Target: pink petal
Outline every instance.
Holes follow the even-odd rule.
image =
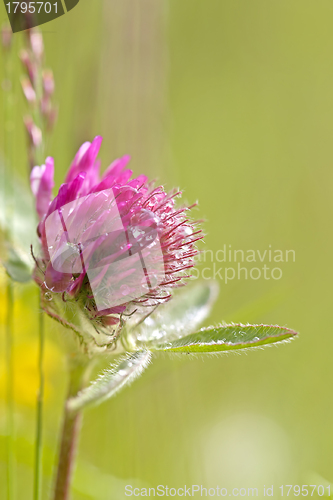
[[[58,195],[54,198],[47,211],[47,215],[49,215],[54,211],[71,202],[78,198],[82,195],[82,189],[85,179],[85,173],[80,173],[74,180],[69,183],[62,184],[59,189]]]
[[[87,172],[87,177],[90,178],[91,170],[98,170],[99,164],[96,164],[96,159],[103,140],[101,136],[97,136],[92,143],[87,142],[82,145],[79,150],[75,157],[69,170],[66,177],[65,182],[68,183],[74,180],[77,175],[82,172]]]
[[[107,169],[103,175],[102,179],[106,179],[105,178],[110,176],[114,178],[116,183],[116,181],[117,177],[120,173],[126,166],[129,162],[131,158],[129,155],[127,155],[115,160]]]
[[[47,157],[45,165],[40,166],[42,167],[37,166],[33,168],[30,177],[31,189],[36,199],[36,209],[40,220],[42,219],[48,210],[50,203],[52,194],[52,190],[54,185],[54,161],[52,157]]]
[[[72,278],[72,274],[64,273],[59,272],[55,270],[50,261],[46,269],[45,276],[45,283],[48,289],[55,293],[64,292],[70,284]]]

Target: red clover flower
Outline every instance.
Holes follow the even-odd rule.
[[[44,165],[34,167],[31,173],[31,187],[36,200],[36,208],[39,218],[38,233],[41,244],[41,254],[36,260],[34,279],[43,291],[45,309],[50,315],[70,326],[74,326],[55,310],[55,304],[70,302],[79,306],[80,311],[97,332],[107,335],[106,345],[113,345],[124,323],[124,318],[135,313],[144,317],[160,304],[168,301],[171,297],[171,290],[186,284],[197,253],[195,243],[203,237],[201,228],[196,229],[196,223],[187,217],[187,212],[191,207],[176,207],[176,198],[181,195],[180,191],[165,192],[162,186],[154,187],[143,174],[132,179],[132,171],[126,167],[130,159],[128,155],[116,160],[108,167],[103,176],[99,175],[100,163],[97,157],[102,141],[102,137],[96,137],[92,143],[84,143],[79,150],[56,197],[51,201],[52,195],[54,168],[53,158],[48,157]]]

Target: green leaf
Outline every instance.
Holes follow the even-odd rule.
[[[253,325],[231,324],[203,329],[196,333],[184,337],[175,341],[158,345],[154,349],[170,352],[196,353],[205,352],[209,353],[259,347],[288,340],[297,335],[297,332],[283,327],[266,325]]]
[[[32,271],[31,266],[25,262],[24,258],[17,253],[14,248],[10,248],[8,254],[7,259],[2,262],[9,276],[15,281],[23,283],[27,282],[31,279],[32,275]]]
[[[130,330],[127,340],[136,348],[146,345],[154,345],[158,343],[175,340],[196,330],[209,315],[213,305],[218,295],[218,286],[216,282],[211,281],[209,282],[203,282],[184,288],[179,292],[175,294],[172,300],[165,304],[159,306],[155,312],[144,320],[140,325],[133,324]]]
[[[28,186],[23,183],[20,178],[14,176],[14,172],[10,172],[0,163],[0,176],[1,180],[0,189],[0,259],[9,274],[14,280],[22,282],[30,280],[33,265],[33,261],[30,252],[30,244],[37,246],[37,236],[36,234],[37,222],[33,198]]]
[[[77,411],[91,405],[97,405],[113,396],[125,386],[129,384],[142,373],[149,363],[151,358],[151,353],[146,350],[136,352],[120,359],[116,365],[105,371],[88,387],[84,389],[76,396],[70,399],[67,403],[69,411]]]

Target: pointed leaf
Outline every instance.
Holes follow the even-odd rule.
[[[32,277],[32,271],[31,267],[27,264],[23,258],[24,256],[18,254],[14,249],[15,248],[10,248],[8,254],[7,259],[2,262],[6,270],[8,275],[15,281],[23,283],[28,282]]]
[[[218,286],[216,282],[211,281],[209,282],[203,282],[187,287],[179,292],[167,303],[159,306],[155,312],[151,315],[141,324],[137,326],[133,324],[133,335],[130,331],[128,340],[138,348],[142,345],[154,345],[158,343],[174,340],[192,332],[196,330],[200,325],[209,315],[212,307],[218,295]]]
[[[30,245],[33,244],[35,248],[37,244],[37,233],[36,235],[37,222],[33,199],[32,195],[28,186],[24,185],[20,178],[14,177],[13,173],[0,164],[0,176],[1,180],[0,187],[0,260],[6,268],[8,273],[14,280],[23,282],[29,280],[33,267],[33,261],[30,252]]]
[[[266,325],[251,325],[231,324],[203,329],[196,333],[168,343],[160,344],[153,349],[171,352],[195,353],[206,352],[206,353],[213,352],[226,351],[258,347],[287,340],[297,335],[297,332],[283,327]]]
[[[151,353],[147,350],[143,351],[139,351],[120,359],[118,363],[103,373],[88,387],[82,390],[77,396],[70,399],[67,404],[69,410],[74,411],[80,410],[90,405],[96,405],[110,398],[125,386],[129,384],[142,373],[149,363],[151,358]]]

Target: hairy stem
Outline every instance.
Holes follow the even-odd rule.
[[[68,500],[70,493],[70,487],[75,460],[78,441],[82,418],[82,411],[69,411],[67,404],[68,399],[76,395],[84,387],[87,375],[87,365],[78,363],[72,364],[70,372],[69,388],[67,398],[65,402],[63,420],[63,424],[61,436],[56,479],[53,500]]]
[[[13,441],[14,423],[14,374],[13,351],[13,309],[14,303],[12,282],[9,279],[7,287],[7,306],[6,329],[6,360],[7,382],[7,463],[7,499],[12,500],[14,497],[14,480],[13,476],[14,462],[14,445]]]
[[[42,467],[42,433],[43,411],[44,382],[43,360],[44,354],[44,314],[42,310],[40,310],[39,317],[39,355],[38,360],[39,382],[39,389],[37,399],[37,417],[36,424],[35,459],[34,493],[34,500],[38,500],[41,498],[42,474],[41,475]],[[41,296],[40,298],[40,307],[41,305]]]

